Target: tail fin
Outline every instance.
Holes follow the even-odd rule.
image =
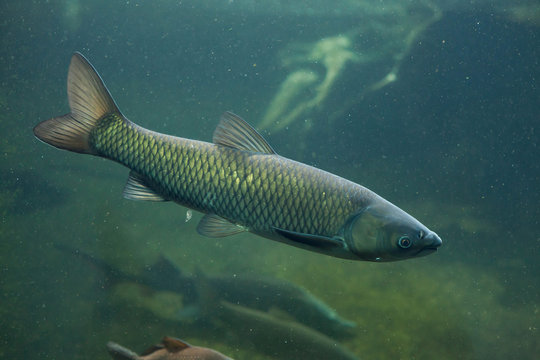
[[[63,116],[53,118],[39,123],[33,130],[36,137],[46,143],[58,148],[80,153],[97,154],[89,142],[89,137],[92,130],[105,115],[112,113],[120,113],[118,108],[98,73],[82,54],[75,52],[72,57],[68,72],[67,89],[71,112]]]
[[[125,348],[118,344],[113,342],[108,342],[107,344],[107,348],[110,355],[111,355],[113,359],[118,360],[136,360],[140,359],[140,357],[129,349]]]

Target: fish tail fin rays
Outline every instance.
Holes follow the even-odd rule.
[[[137,360],[141,358],[136,354],[130,350],[116,343],[112,342],[108,342],[107,345],[107,349],[112,358],[116,360]]]
[[[67,88],[70,113],[41,122],[33,130],[35,136],[42,141],[58,148],[80,153],[97,154],[90,141],[91,132],[105,115],[113,113],[123,117],[101,78],[95,69],[82,54],[75,52],[72,57],[68,72]]]

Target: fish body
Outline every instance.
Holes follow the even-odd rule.
[[[283,279],[252,277],[240,274],[233,276],[210,276],[199,273],[197,277],[195,287],[199,287],[199,283],[206,282],[211,289],[215,298],[248,308],[266,312],[273,311],[278,311],[306,326],[332,337],[344,338],[352,335],[357,324],[342,317],[326,303],[312,294],[305,288]],[[205,295],[198,294],[198,304],[205,302],[201,297]]]
[[[195,360],[232,360],[232,359],[212,349],[190,345],[182,340],[169,337],[165,337],[160,344],[152,347],[146,351],[140,356],[128,349],[114,342],[110,342],[106,345],[108,350],[113,359],[118,360]]]
[[[313,329],[287,318],[271,315],[273,314],[222,301],[215,311],[215,316],[224,322],[231,328],[235,329],[237,335],[255,345],[258,351],[279,359],[344,360],[358,360],[355,355],[335,340]]]
[[[239,117],[229,112],[223,115],[211,143],[165,135],[145,129],[133,123],[122,115],[100,77],[90,63],[80,53],[74,53],[68,73],[68,96],[71,112],[63,116],[50,119],[39,124],[34,129],[34,134],[41,140],[58,148],[105,157],[128,167],[131,171],[123,196],[133,200],[160,201],[173,201],[206,214],[196,228],[200,234],[212,237],[223,237],[246,231],[287,244],[332,256],[349,259],[375,261],[392,261],[430,254],[442,244],[439,237],[407,213],[366,188],[328,172],[279,156],[257,131]]]

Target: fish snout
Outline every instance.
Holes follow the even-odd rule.
[[[434,232],[430,232],[424,239],[426,248],[431,248],[435,250],[442,245],[442,241],[440,237]]]
[[[427,235],[422,238],[421,243],[422,244],[419,250],[416,254],[416,256],[425,256],[433,253],[437,251],[438,247],[442,246],[442,241],[439,236],[435,233],[430,231]]]

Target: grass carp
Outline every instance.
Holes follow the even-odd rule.
[[[443,243],[438,236],[406,212],[364,187],[330,173],[278,155],[256,130],[235,114],[227,112],[223,115],[213,135],[213,143],[171,136],[147,130],[130,121],[121,113],[102,80],[91,64],[79,53],[74,53],[69,67],[67,86],[70,113],[41,122],[33,130],[37,138],[57,148],[109,158],[131,169],[123,194],[126,199],[150,201],[173,201],[206,214],[196,228],[200,234],[211,237],[223,237],[246,231],[290,245],[341,258],[372,261],[393,261],[426,255],[434,252]]]

